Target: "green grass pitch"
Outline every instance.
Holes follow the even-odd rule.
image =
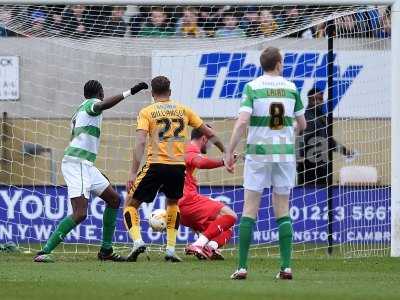
[[[316,299],[324,300],[371,299],[400,299],[400,260],[386,257],[380,258],[346,259],[338,257],[327,257],[322,254],[299,256],[293,260],[294,281],[276,281],[274,277],[278,268],[277,258],[264,257],[263,251],[258,250],[255,257],[251,258],[248,280],[242,281],[231,281],[228,276],[235,270],[235,254],[228,253],[225,261],[212,262],[199,261],[193,257],[184,257],[184,262],[179,264],[164,263],[162,254],[152,252],[149,262],[143,254],[136,263],[122,263],[98,262],[95,254],[54,254],[57,262],[52,264],[33,264],[31,254],[0,254],[0,300],[19,299],[39,300],[56,299],[114,300],[125,299],[173,299],[177,300],[212,299],[246,300],[251,299],[305,299],[309,300]]]

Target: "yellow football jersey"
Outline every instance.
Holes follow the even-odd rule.
[[[147,163],[176,164],[184,164],[184,148],[186,140],[188,136],[188,126],[195,128],[200,127],[203,123],[201,118],[189,108],[173,101],[165,101],[152,104],[142,109],[139,113],[137,121],[137,130],[144,130],[148,132],[149,138],[147,148]]]

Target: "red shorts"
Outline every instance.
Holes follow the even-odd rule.
[[[212,200],[205,196],[197,194],[199,195],[188,196],[181,198],[178,203],[180,211],[180,223],[185,226],[192,228],[195,232],[203,232],[208,226],[211,222],[215,220],[218,215],[220,211],[225,205],[221,202]]]

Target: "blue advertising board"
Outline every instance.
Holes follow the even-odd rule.
[[[34,243],[45,241],[61,219],[72,212],[66,188],[62,186],[57,187],[53,186],[18,187],[0,186],[0,243],[11,241],[22,243]],[[333,209],[333,243],[340,243],[352,241],[360,241],[381,243],[390,241],[390,187],[384,187],[369,189],[363,189],[348,187],[334,187]],[[306,242],[323,243],[327,241],[328,208],[327,203],[327,190],[323,188],[319,189],[312,187],[298,187],[293,190],[291,197],[290,212],[294,227],[294,242],[299,243]],[[89,201],[88,218],[71,232],[66,238],[66,242],[97,243],[101,240],[102,226],[102,212],[104,208],[104,204],[100,198],[94,197]],[[265,190],[253,239],[253,243],[268,243],[275,242],[278,238],[277,229],[271,205],[271,195],[269,190]],[[214,199],[225,202],[240,216],[243,205],[243,188],[230,186],[224,187],[209,187],[201,187],[200,192]],[[144,240],[149,243],[162,243],[166,240],[164,234],[152,231],[147,222],[147,218],[153,209],[165,207],[165,197],[161,193],[152,204],[143,204],[140,211],[141,215],[143,236]],[[131,242],[124,227],[121,209],[119,213],[115,237],[115,241],[121,243]],[[193,240],[194,235],[188,228],[181,226],[178,236],[178,243],[184,243]],[[117,190],[123,200],[126,194],[123,187],[119,186]],[[237,238],[237,225],[234,237],[235,243]]]
[[[244,86],[249,82],[263,74],[260,64],[261,49],[255,50],[224,51],[208,52],[179,51],[154,50],[152,56],[152,76],[163,74],[171,80],[172,98],[182,101],[193,109],[202,117],[236,117],[238,112]],[[390,105],[383,105],[377,109],[376,102],[377,96],[384,103],[390,103],[389,93],[377,92],[373,85],[363,84],[367,82],[375,82],[381,78],[390,77],[390,53],[386,51],[370,50],[341,49],[333,54],[333,100],[334,116],[362,118],[375,117],[390,117]],[[317,44],[307,49],[301,49],[282,48],[283,64],[283,77],[291,81],[296,85],[305,106],[308,106],[307,93],[311,88],[316,87],[325,93],[325,100],[327,96],[327,75],[328,55],[326,51],[316,50]],[[390,90],[390,81],[382,81],[382,90]],[[380,58],[375,60],[370,57]],[[380,74],[379,79],[376,74]]]

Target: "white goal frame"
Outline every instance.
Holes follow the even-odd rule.
[[[0,4],[46,4],[51,5],[68,3],[69,4],[106,5],[201,5],[223,5],[235,3],[237,5],[323,5],[386,5],[391,6],[391,26],[392,30],[391,39],[391,108],[392,116],[399,116],[391,119],[391,250],[390,255],[393,257],[400,257],[400,99],[400,58],[398,54],[400,51],[400,0],[279,0],[177,0],[93,0],[0,0]]]

